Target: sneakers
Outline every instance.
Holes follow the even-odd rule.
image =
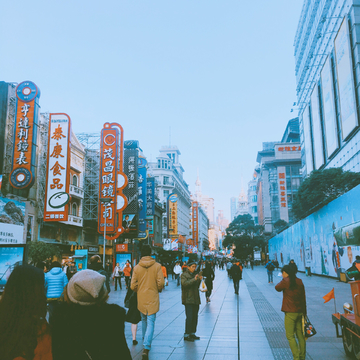
[[[149,354],[149,350],[147,349],[143,349],[142,356],[142,360],[147,360],[149,359],[148,354]]]

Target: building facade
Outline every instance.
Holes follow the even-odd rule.
[[[259,172],[260,168],[256,168],[253,175],[252,179],[248,184],[248,212],[252,217],[256,226],[259,224],[258,215],[258,200],[257,187]]]
[[[337,167],[356,172],[360,171],[359,93],[360,75],[360,9],[358,0],[305,0],[303,6],[294,42],[295,67],[301,136],[302,160],[302,172],[305,177],[315,170],[326,168]]]
[[[151,176],[155,177],[158,198],[163,207],[167,207],[167,200],[170,194],[174,193],[178,195],[177,208],[177,224],[178,234],[188,239],[190,235],[190,230],[189,226],[190,222],[190,213],[191,203],[189,187],[183,178],[184,170],[179,161],[180,153],[179,149],[175,146],[163,147],[160,149],[160,153],[155,162],[148,162],[149,167],[148,171]],[[167,212],[163,212],[163,238],[167,239]]]
[[[231,220],[229,221],[233,221],[236,215],[237,207],[237,201],[236,197],[232,197],[230,200],[230,208]]]

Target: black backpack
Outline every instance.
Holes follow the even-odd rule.
[[[270,271],[274,271],[275,270],[275,266],[271,263],[267,266],[267,269]]]

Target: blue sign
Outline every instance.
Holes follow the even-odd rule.
[[[140,157],[138,159],[138,199],[139,215],[139,219],[138,238],[146,238],[147,222],[146,224],[147,209],[146,205],[147,201],[147,159]]]
[[[147,192],[146,213],[147,217],[150,217],[154,216],[155,210],[155,180],[152,176],[152,178],[147,178]]]

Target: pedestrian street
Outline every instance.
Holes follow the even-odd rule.
[[[235,295],[232,281],[228,278],[225,270],[216,270],[216,276],[210,304],[206,304],[205,294],[201,294],[202,303],[200,308],[197,335],[201,337],[200,341],[190,342],[184,342],[183,337],[185,320],[184,307],[181,303],[181,290],[170,277],[169,286],[160,294],[160,309],[156,319],[154,338],[149,356],[150,359],[163,360],[167,359],[176,360],[254,360],[293,359],[285,335],[283,320],[284,316],[281,310],[282,294],[275,291],[274,285],[281,280],[277,275],[278,271],[274,271],[274,284],[268,284],[266,270],[262,266],[252,269],[244,269],[243,279],[240,283],[240,296]],[[314,337],[307,340],[307,359],[347,359],[342,346],[342,340],[336,338],[334,325],[331,320],[331,315],[334,310],[333,301],[324,305],[322,297],[334,287],[339,312],[342,308],[342,304],[347,301],[351,302],[350,286],[333,279],[315,276],[307,277],[300,272],[297,276],[303,280],[306,291],[308,314],[318,333]],[[129,322],[125,326],[125,335],[134,360],[142,359],[141,321],[138,325],[137,338],[139,344],[133,347]],[[123,290],[111,291],[109,303],[116,303],[123,306],[126,291],[123,285]]]

